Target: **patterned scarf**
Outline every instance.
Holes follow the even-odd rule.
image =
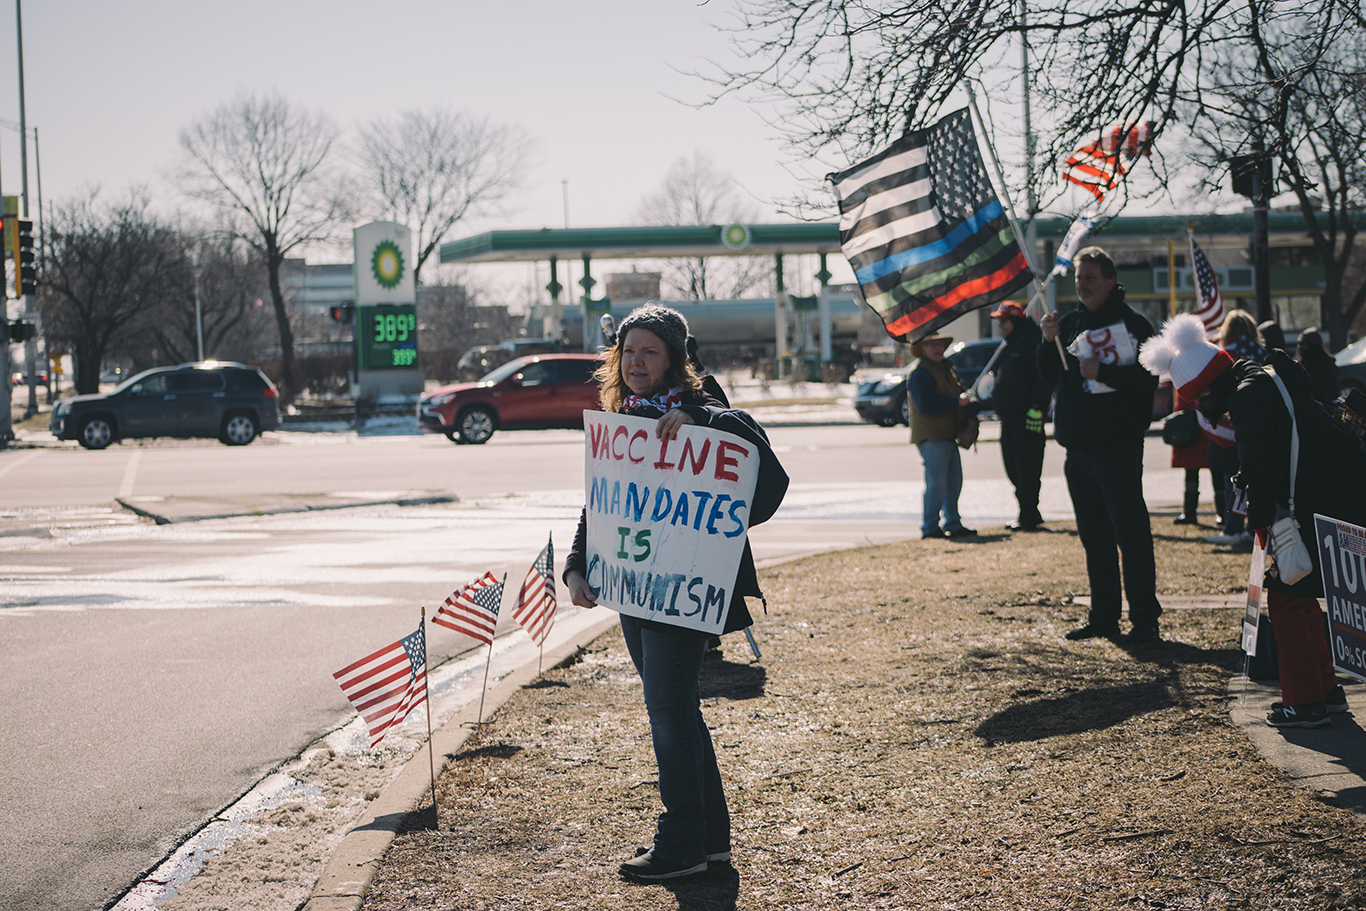
[[[662,416],[682,404],[682,387],[674,387],[665,392],[652,397],[646,397],[634,394],[628,395],[623,401],[621,410],[625,413],[634,413],[638,410],[650,409],[659,412]]]

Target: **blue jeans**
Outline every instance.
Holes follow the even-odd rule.
[[[943,530],[956,530],[962,527],[958,504],[963,482],[961,459],[958,444],[953,440],[934,440],[917,444],[924,466],[924,478],[925,488],[922,506],[922,534],[932,534],[941,528],[939,521],[941,510],[944,518]]]
[[[620,620],[625,644],[642,683],[658,770],[658,785],[664,811],[658,818],[653,853],[659,859],[691,866],[703,862],[708,854],[730,851],[730,818],[711,737],[700,709],[700,672],[707,645],[707,636],[682,629],[661,629],[643,625],[639,619],[622,614]]]

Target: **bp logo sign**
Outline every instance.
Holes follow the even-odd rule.
[[[723,228],[721,238],[725,247],[732,249],[740,249],[749,245],[751,239],[748,227],[741,224],[731,224]]]
[[[398,286],[404,272],[404,264],[402,252],[392,240],[383,240],[375,246],[371,259],[371,271],[377,283],[385,290],[391,290]]]

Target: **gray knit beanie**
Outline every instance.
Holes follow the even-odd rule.
[[[689,332],[687,322],[683,315],[676,310],[653,303],[647,303],[632,311],[619,325],[617,333],[617,344],[620,345],[630,328],[640,328],[648,330],[656,334],[669,346],[686,354],[686,346]]]

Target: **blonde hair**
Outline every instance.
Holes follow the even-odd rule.
[[[1240,339],[1249,338],[1261,345],[1262,341],[1255,321],[1249,313],[1240,309],[1233,309],[1226,315],[1220,334],[1220,347],[1226,348]]]
[[[604,412],[620,413],[623,400],[633,393],[621,377],[621,348],[623,337],[619,336],[616,344],[603,350],[603,361],[593,375],[599,386],[599,400]],[[688,359],[685,350],[666,345],[669,355],[669,366],[660,384],[661,389],[653,392],[680,387],[687,393],[696,393],[702,390],[701,380]]]

